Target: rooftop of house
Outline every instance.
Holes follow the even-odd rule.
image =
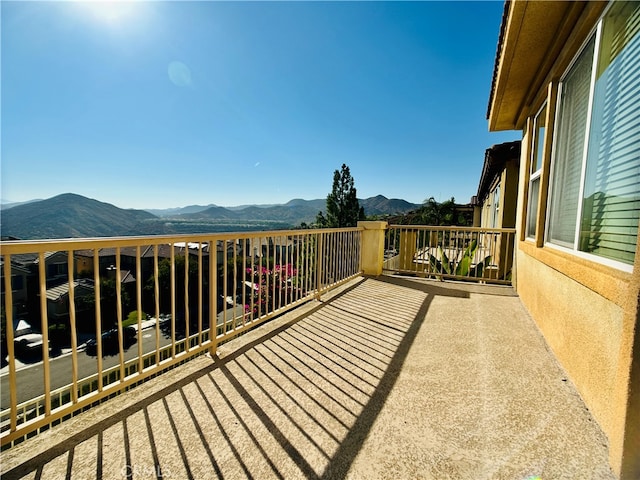
[[[477,195],[478,201],[483,201],[490,192],[491,187],[496,179],[500,174],[509,160],[514,160],[519,164],[521,145],[521,140],[494,145],[485,150],[485,155],[482,173],[480,179]]]
[[[46,289],[46,295],[47,299],[53,301],[57,301],[69,295],[70,285],[67,281],[59,285]],[[93,292],[94,286],[93,280],[88,279],[78,279],[73,282],[74,288],[78,290],[89,290]]]
[[[505,5],[494,64],[493,76],[487,113],[490,131],[523,129],[528,114],[525,106],[530,106],[536,99],[532,96],[539,92],[560,71],[568,65],[572,57],[593,27],[595,21],[606,6],[608,2],[530,2],[506,1]]]

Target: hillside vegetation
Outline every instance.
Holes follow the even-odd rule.
[[[294,228],[303,223],[312,224],[319,210],[324,210],[325,199],[308,200],[295,199],[281,205],[234,207],[227,208],[216,206],[193,206],[163,210],[154,210],[156,215],[144,210],[122,209],[113,205],[72,193],[66,193],[49,199],[27,203],[3,209],[0,219],[0,228],[3,237],[13,237],[21,239],[76,238],[118,236],[177,234],[192,233],[208,233],[229,231],[269,230]],[[400,199],[390,199],[378,194],[378,196],[360,200],[367,216],[405,213],[420,206]]]
[[[3,209],[0,221],[2,235],[25,239],[58,238],[95,237],[131,235],[139,235],[145,233],[145,223],[154,220],[155,216],[143,210],[127,210],[118,208],[113,205],[70,193],[66,193],[49,199],[20,205],[7,209]]]

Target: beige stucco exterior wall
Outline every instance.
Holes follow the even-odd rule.
[[[621,465],[621,479],[627,479],[640,478],[640,359],[640,293],[636,298],[636,312],[628,311],[625,315],[623,329],[628,332],[627,323],[631,323],[636,326],[633,330],[633,338],[628,339],[631,343],[630,347],[631,353],[631,363],[629,379],[629,388],[622,393],[627,392],[627,403],[618,405],[621,410],[620,415],[625,418]],[[640,292],[639,279],[636,275],[635,280],[635,290]],[[636,266],[640,264],[639,257],[640,248],[636,254]],[[620,369],[623,376],[627,373]]]
[[[473,215],[473,227],[480,227],[481,225],[482,213],[482,206],[480,205],[476,205],[474,206]]]
[[[618,371],[617,396],[620,400],[617,404],[617,415],[624,420],[624,429],[622,443],[621,476],[623,480],[640,478],[640,237],[637,242],[634,266],[634,273],[630,281],[623,319],[623,344],[620,349],[621,359]],[[621,401],[626,398],[626,402]]]
[[[79,257],[75,257],[75,275],[78,276],[81,274],[93,274],[93,262],[92,258],[81,256],[77,256]]]
[[[563,274],[549,267],[519,250],[518,255],[518,294],[538,325],[550,346],[600,423],[608,431],[614,424],[612,404],[622,328],[623,309]]]
[[[487,228],[513,228],[516,224],[516,211],[515,207],[518,199],[518,188],[519,174],[518,161],[514,159],[506,161],[505,166],[500,175],[494,182],[487,197],[483,199],[482,204],[474,208],[474,226],[479,226]],[[493,219],[493,204],[495,200],[495,189],[500,187],[499,211],[494,224],[492,223]]]
[[[640,244],[637,248],[633,273],[606,266],[596,260],[545,245],[546,204],[558,82],[593,29],[609,2],[510,2],[496,62],[496,80],[492,89],[489,119],[490,131],[520,129],[523,133],[516,226],[517,234],[516,274],[513,279],[517,292],[557,358],[609,440],[610,465],[622,479],[640,479],[640,337],[638,333],[640,285]],[[547,99],[547,125],[538,209],[537,234],[535,239],[525,239],[524,233],[533,129],[532,119]]]
[[[625,459],[631,462],[636,461],[634,476],[638,471],[637,456],[629,447],[640,435],[637,412],[634,417],[629,400],[629,393],[640,379],[631,376],[634,342],[638,342],[637,336],[639,284],[638,268],[631,274],[585,260],[568,253],[555,251],[549,247],[537,248],[531,240],[519,242],[517,254],[517,292],[544,336],[551,349],[577,389],[591,412],[610,440],[610,459],[612,467],[620,473]]]
[[[501,185],[502,175],[491,187],[490,191],[485,199],[484,197],[482,204],[478,207],[480,211],[480,223],[476,226],[487,228],[500,228],[493,224],[493,206],[495,200],[494,196],[496,188]],[[500,200],[500,205],[502,205],[502,197]]]
[[[518,163],[514,158],[506,162],[505,169],[502,174],[501,208],[500,223],[499,228],[514,228],[516,225],[516,211],[515,206],[517,205],[519,173]]]
[[[640,368],[637,352],[640,348],[638,333],[638,296],[640,292],[640,264],[637,259],[632,274],[544,245],[544,231],[539,234],[537,239],[525,239],[529,163],[531,154],[532,124],[528,121],[523,131],[516,217],[517,245],[514,285],[522,301],[538,326],[554,354],[608,438],[611,467],[623,480],[640,478],[640,426],[640,414],[637,410],[640,402]]]

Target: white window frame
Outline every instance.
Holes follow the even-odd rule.
[[[532,200],[532,186],[534,181],[538,180],[538,204],[541,192],[541,179],[544,162],[544,156],[540,159],[540,163],[537,170],[532,172],[531,169],[537,160],[538,146],[540,140],[538,136],[538,125],[541,113],[545,111],[545,117],[547,113],[545,110],[549,102],[545,100],[535,115],[533,121],[532,139],[530,161],[528,187],[528,195],[526,216],[525,229],[525,239],[531,241],[535,241],[537,234],[537,229],[530,236],[529,229],[529,224],[531,212]],[[535,205],[536,212],[534,221],[537,225],[537,220],[540,213],[538,205]],[[543,150],[544,152],[544,143],[548,129],[548,125],[544,125]]]
[[[582,251],[578,249],[583,205],[582,199],[584,192],[584,184],[586,172],[589,138],[592,120],[591,116],[594,99],[594,89],[597,73],[597,66],[601,45],[601,36],[604,20],[613,4],[610,3],[599,18],[594,28],[590,31],[581,47],[577,52],[561,77],[556,98],[556,107],[559,106],[565,79],[578,59],[595,34],[595,42],[592,63],[592,68],[589,92],[587,118],[579,190],[579,199],[576,217],[576,228],[573,248],[553,243],[549,240],[550,208],[547,208],[547,213],[545,221],[545,241],[544,246],[571,254],[584,259],[630,273],[633,272],[634,265]],[[553,193],[554,168],[556,161],[557,136],[560,129],[554,128],[553,133],[551,165],[549,178],[550,180],[547,195],[547,205],[551,204]],[[555,108],[554,126],[559,124],[561,108]]]

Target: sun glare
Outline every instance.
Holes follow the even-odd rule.
[[[130,0],[101,1],[97,0],[80,0],[79,4],[91,14],[96,20],[111,26],[121,26],[121,24],[131,19],[141,2]]]

